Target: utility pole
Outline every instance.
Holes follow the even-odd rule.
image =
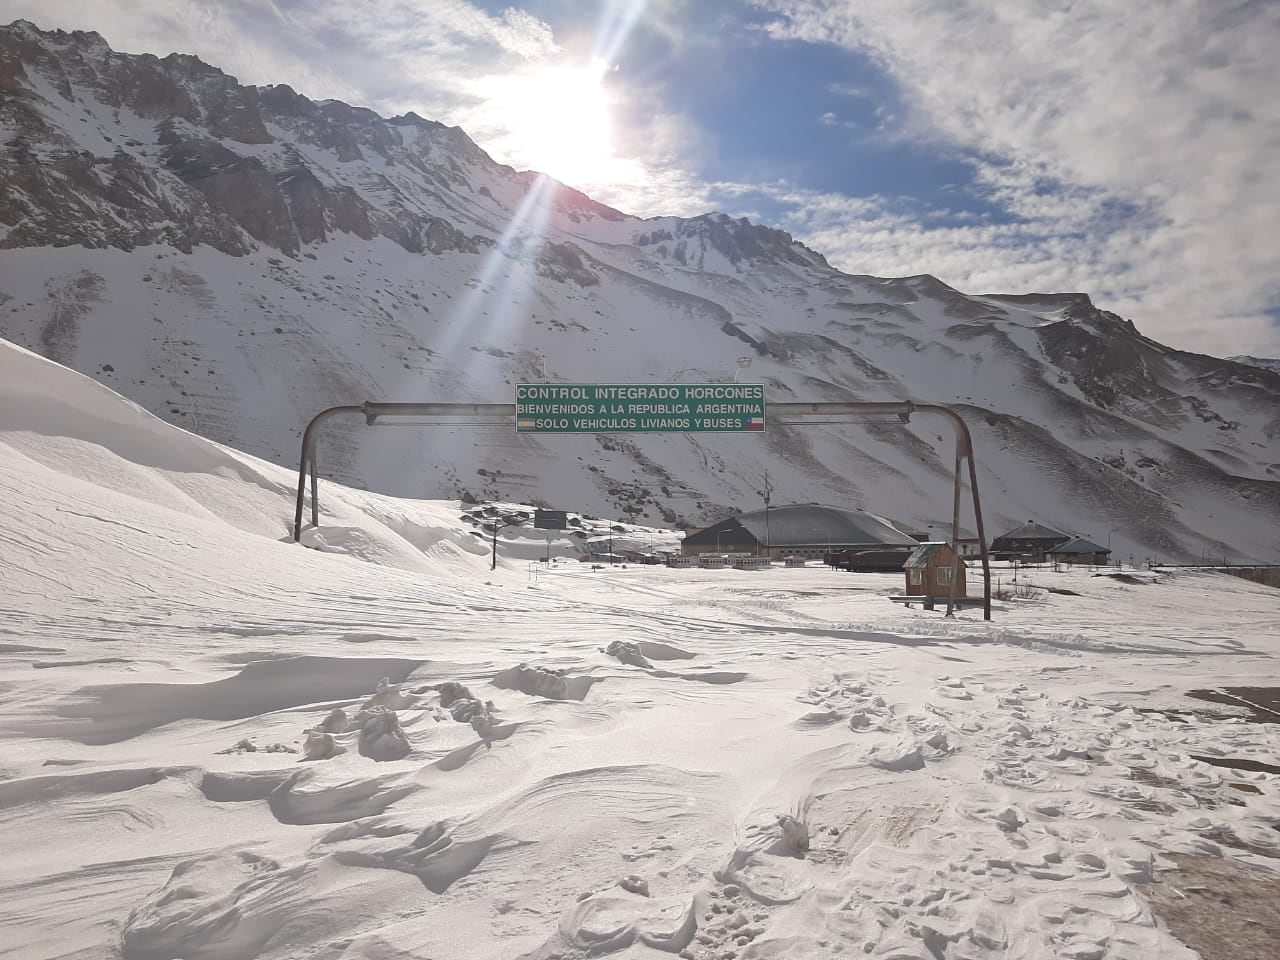
[[[491,562],[491,570],[496,570],[496,552],[497,536],[499,531],[509,526],[517,526],[525,521],[512,515],[507,516],[500,518],[495,517],[492,522],[491,533],[492,531]]]

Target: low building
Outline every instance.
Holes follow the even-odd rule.
[[[686,535],[682,544],[682,554],[689,556],[729,552],[746,553],[778,559],[789,557],[817,559],[839,551],[858,551],[887,550],[900,552],[903,560],[917,542],[881,518],[858,510],[817,504],[783,506],[739,515]],[[900,569],[901,559],[893,569]]]
[[[1008,558],[1024,559],[1032,562],[1042,562],[1052,549],[1073,539],[1072,535],[1063,533],[1044,526],[1033,521],[1027,523],[993,539],[990,548],[990,553]]]
[[[592,551],[581,556],[579,561],[597,564],[605,564],[609,565],[622,564],[628,562],[627,557],[614,553]]]
[[[868,549],[853,548],[824,554],[822,559],[825,564],[833,568],[853,572],[898,572],[915,547],[904,545],[899,547]]]
[[[950,596],[961,598],[967,597],[966,569],[963,560],[959,560],[949,544],[941,542],[925,542],[917,547],[903,565],[906,579],[906,596],[918,596],[944,600]],[[957,578],[953,595],[953,577]]]
[[[1109,548],[1094,543],[1084,538],[1077,537],[1057,546],[1048,551],[1049,557],[1055,561],[1060,563],[1090,565],[1106,565],[1109,561],[1111,552]]]

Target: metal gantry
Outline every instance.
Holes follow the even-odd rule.
[[[982,517],[972,436],[963,418],[949,407],[935,404],[904,402],[782,402],[766,404],[766,422],[797,425],[853,421],[876,416],[895,416],[905,425],[914,414],[941,416],[951,424],[956,439],[951,544],[954,560],[946,616],[953,616],[960,579],[960,514],[965,460],[968,464],[967,471],[982,562],[984,587],[984,619],[991,620],[991,585],[990,564]],[[367,425],[374,425],[383,417],[424,417],[438,419],[466,417],[483,424],[513,423],[517,405],[496,403],[447,403],[371,402],[331,407],[318,413],[305,428],[302,439],[293,536],[300,543],[308,475],[311,489],[311,526],[319,525],[318,483],[315,449],[318,429],[325,422],[339,416],[363,416]]]

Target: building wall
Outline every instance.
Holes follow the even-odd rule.
[[[939,575],[940,571],[950,570],[954,564],[954,554],[949,550],[945,550],[929,560],[926,572],[933,597],[944,597],[952,595],[952,586],[950,582],[943,584],[939,582]],[[955,591],[955,597],[967,597],[967,586],[964,566],[960,565],[952,574],[958,578],[958,587]]]
[[[926,595],[926,587],[925,578],[927,574],[927,570],[923,568],[911,568],[906,571],[906,595],[911,596],[922,596]]]
[[[1083,565],[1104,566],[1110,563],[1109,557],[1104,554],[1093,554],[1049,555],[1057,562],[1072,565]]]
[[[686,541],[682,542],[681,551],[682,556],[699,556],[703,554],[748,553],[754,555],[758,549],[758,545],[754,540],[748,543],[740,542],[729,542],[729,537],[722,537],[719,544],[691,544]]]

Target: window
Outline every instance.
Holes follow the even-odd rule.
[[[917,586],[921,585],[923,581],[922,572],[919,568],[912,568],[908,570],[908,582],[910,585]]]
[[[945,567],[938,567],[936,570],[936,581],[939,586],[950,586],[952,582],[952,568],[949,566]]]

